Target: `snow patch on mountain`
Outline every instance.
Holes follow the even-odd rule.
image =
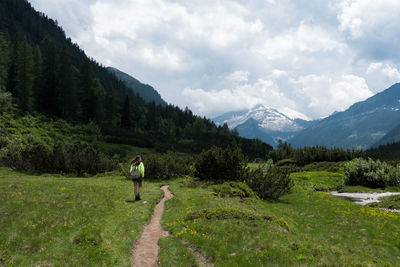
[[[302,130],[303,126],[299,125],[296,121],[296,119],[307,120],[308,122],[309,118],[303,114],[300,113],[289,108],[285,108],[282,112],[276,109],[268,107],[262,105],[258,105],[247,111],[244,111],[236,113],[225,114],[215,118],[214,120],[217,125],[221,125],[225,123],[232,129],[244,123],[251,118],[257,121],[260,127],[268,131],[277,132],[296,132]]]

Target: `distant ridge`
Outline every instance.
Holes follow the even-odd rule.
[[[127,87],[133,90],[133,92],[137,94],[144,100],[149,103],[153,101],[158,105],[166,106],[167,104],[161,97],[160,95],[152,86],[145,84],[142,83],[128,74],[125,73],[113,67],[107,67],[107,70],[114,74],[119,79],[124,82]]]
[[[393,85],[389,88],[363,101],[354,104],[349,108],[342,112],[337,112],[302,131],[289,141],[294,147],[313,146],[320,145],[330,147],[353,148],[369,148],[378,142],[395,127],[400,123],[400,84],[398,83]]]

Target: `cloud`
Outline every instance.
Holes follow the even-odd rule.
[[[343,0],[336,6],[338,7],[337,16],[340,23],[339,28],[345,35],[348,39],[349,44],[359,50],[360,58],[366,57],[377,60],[382,60],[399,59],[398,48],[400,44],[400,36],[397,34],[400,30],[400,21],[397,19],[400,12],[400,2],[396,0],[382,0],[378,1],[370,0]]]
[[[371,86],[379,88],[381,90],[385,89],[396,83],[400,82],[400,73],[397,67],[391,63],[377,62],[372,62],[368,67],[365,73],[366,80]]]
[[[353,75],[342,75],[338,77],[309,75],[300,77],[297,81],[294,82],[307,99],[307,111],[313,113],[318,114],[322,117],[330,114],[334,111],[342,111],[346,109],[355,102],[362,101],[374,94],[369,89],[364,78]]]
[[[277,108],[283,106],[291,107],[295,106],[295,103],[284,95],[273,81],[269,80],[259,79],[254,83],[237,84],[233,89],[216,90],[208,91],[201,89],[185,88],[182,93],[189,101],[193,103],[193,106],[196,112],[202,114],[209,114],[214,115],[226,112],[226,110],[240,110],[255,106],[257,104],[262,104],[269,107]]]
[[[248,80],[249,75],[250,75],[249,71],[239,70],[241,71],[236,71],[227,76],[227,79],[234,82],[247,82]]]

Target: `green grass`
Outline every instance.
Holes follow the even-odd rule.
[[[376,202],[368,204],[368,206],[378,208],[383,208],[400,210],[400,195],[393,195],[395,196],[390,196],[386,198],[385,197],[383,201],[376,203]]]
[[[147,201],[147,205],[142,202],[133,202],[133,187],[132,182],[117,176],[101,176],[89,178],[67,178],[55,175],[34,176],[12,171],[6,168],[0,168],[0,199],[1,203],[0,214],[0,265],[11,266],[130,266],[132,247],[135,241],[141,234],[144,225],[152,215],[155,203],[163,196],[158,183],[145,182],[142,195],[142,199]]]
[[[174,182],[169,186],[175,197],[166,203],[166,210],[162,219],[163,226],[171,232],[174,242],[170,242],[168,248],[162,248],[161,252],[166,249],[169,251],[178,250],[179,243],[176,239],[187,242],[209,258],[216,266],[396,266],[400,261],[400,215],[391,212],[360,206],[327,193],[313,190],[315,185],[327,188],[339,186],[341,174],[336,173],[318,172],[306,173],[291,174],[296,183],[291,193],[283,197],[278,201],[269,202],[255,198],[220,197],[214,193],[210,187],[188,187],[188,182],[183,180]],[[171,258],[165,252],[161,260],[161,266],[167,265]],[[178,255],[183,261],[183,252],[179,255],[174,254],[174,261],[179,263]],[[178,264],[175,266],[187,266]]]

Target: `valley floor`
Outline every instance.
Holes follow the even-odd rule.
[[[174,198],[166,202],[162,223],[164,229],[170,232],[170,236],[160,239],[160,266],[198,266],[200,261],[217,266],[368,266],[396,266],[400,261],[400,215],[378,209],[360,206],[315,189],[335,187],[340,181],[341,174],[325,172],[304,172],[292,174],[296,184],[292,191],[278,201],[270,202],[253,197],[243,198],[218,194],[214,187],[186,177],[168,181]],[[145,182],[142,202],[132,202],[132,182],[118,176],[106,175],[89,178],[70,178],[54,175],[33,176],[0,167],[0,266],[130,266],[132,246],[140,236],[144,226],[149,219],[157,202],[163,195],[158,182]]]

